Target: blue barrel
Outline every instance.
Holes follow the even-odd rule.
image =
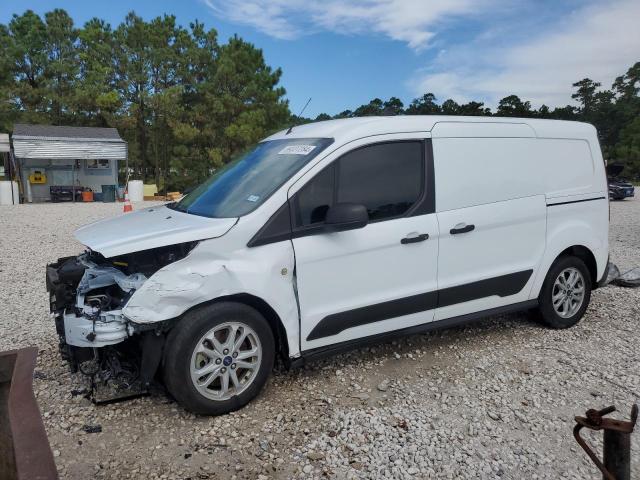
[[[94,202],[102,202],[103,200],[103,196],[102,192],[94,192]]]
[[[103,185],[101,186],[102,190],[102,201],[105,203],[111,203],[116,201],[116,186],[114,185]]]

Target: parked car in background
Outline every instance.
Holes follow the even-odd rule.
[[[168,391],[188,410],[201,414],[221,414],[242,407],[261,391],[278,355],[289,365],[299,365],[327,354],[396,336],[461,324],[487,315],[536,308],[542,322],[553,328],[570,328],[583,317],[592,291],[605,279],[608,262],[608,203],[606,175],[595,128],[578,122],[489,117],[401,116],[343,119],[302,125],[276,134],[259,143],[251,153],[231,163],[179,201],[91,224],[78,230],[75,237],[89,249],[77,257],[62,258],[47,267],[47,283],[63,356],[99,385],[122,377],[121,385],[148,384],[159,369]]]
[[[633,184],[619,177],[620,173],[624,170],[624,165],[614,164],[606,166],[609,194],[609,198],[615,200],[622,200],[628,197],[634,197],[635,191]]]

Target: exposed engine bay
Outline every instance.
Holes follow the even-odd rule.
[[[123,313],[123,309],[135,292],[158,270],[185,257],[198,242],[188,242],[106,258],[99,253],[89,250],[77,256],[61,258],[47,266],[46,277],[47,289],[50,295],[50,309],[59,338],[61,355],[69,364],[72,372],[79,371],[90,379],[90,397],[97,403],[127,398],[146,393],[160,362],[165,336],[174,323],[170,321],[144,325],[130,321]]]

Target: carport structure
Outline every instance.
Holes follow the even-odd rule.
[[[127,144],[119,135],[116,128],[79,127],[15,124],[12,138],[14,154],[18,162],[24,201],[35,202],[51,200],[52,187],[67,187],[72,193],[70,198],[77,198],[80,191],[87,188],[100,193],[102,185],[118,185],[118,161],[127,160]]]

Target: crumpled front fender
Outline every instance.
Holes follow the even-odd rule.
[[[248,294],[262,299],[277,313],[287,333],[290,355],[300,350],[296,340],[299,326],[297,304],[293,287],[294,257],[291,242],[281,242],[254,248],[245,248],[234,251],[227,257],[216,252],[216,246],[220,246],[219,240],[214,239],[202,243],[186,258],[162,268],[147,280],[132,296],[123,310],[123,314],[131,321],[138,324],[151,324],[176,318],[192,308],[221,297],[240,294]]]
[[[225,294],[225,277],[226,268],[223,263],[213,262],[204,269],[200,268],[196,270],[186,266],[179,268],[163,268],[144,283],[143,287],[136,291],[125,307],[123,312],[127,318],[136,323],[143,324],[153,323],[174,318],[180,315],[193,306],[210,300]]]

